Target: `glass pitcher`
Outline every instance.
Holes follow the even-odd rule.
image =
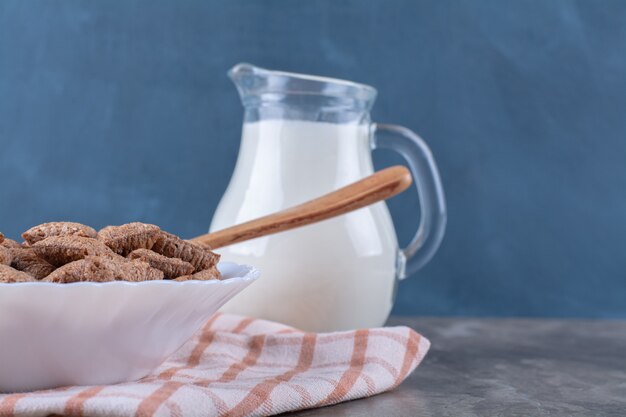
[[[444,234],[446,219],[445,200],[437,167],[429,149],[422,139],[405,127],[371,123],[369,113],[377,93],[373,87],[342,80],[262,69],[248,64],[238,64],[228,72],[236,85],[245,109],[241,145],[233,176],[212,220],[210,231],[218,230],[296,205],[349,184],[373,173],[372,149],[391,148],[404,156],[412,172],[419,196],[422,219],[417,232],[407,248],[399,249],[391,217],[383,202],[316,224],[218,249],[224,260],[253,265],[260,269],[262,278],[225,305],[222,311],[263,318],[285,323],[307,331],[332,331],[379,326],[384,324],[392,308],[397,281],[418,270],[429,261],[436,251]]]

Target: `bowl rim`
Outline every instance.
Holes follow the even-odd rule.
[[[102,282],[85,281],[69,283],[59,283],[38,281],[32,282],[0,283],[0,288],[35,287],[44,287],[42,286],[63,288],[116,286],[139,287],[167,285],[174,286],[181,286],[193,284],[211,286],[232,285],[236,282],[252,282],[259,278],[260,274],[259,270],[252,266],[230,262],[220,262],[220,264],[226,264],[241,268],[243,270],[236,277],[228,278],[221,280],[195,280],[177,281],[168,279],[141,281],[137,282],[120,280],[116,281]]]

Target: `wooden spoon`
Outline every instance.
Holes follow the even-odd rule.
[[[363,179],[330,193],[296,206],[218,231],[196,237],[191,240],[214,249],[311,224],[350,212],[396,195],[408,188],[412,182],[412,178],[408,169],[402,166],[394,166],[380,171]]]

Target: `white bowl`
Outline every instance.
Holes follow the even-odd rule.
[[[159,281],[133,282],[119,281],[104,283],[85,282],[69,284],[41,283],[22,283],[0,284],[0,392],[26,391],[72,385],[103,385],[137,380],[147,375],[187,341],[223,304],[258,278],[259,272],[252,267],[223,262],[217,266],[225,279],[220,281]]]

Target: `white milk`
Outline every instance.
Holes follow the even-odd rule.
[[[261,278],[227,304],[223,311],[258,317],[283,322],[307,331],[328,331],[383,325],[392,307],[397,250],[397,242],[391,219],[383,202],[348,214],[316,224],[219,249],[223,260],[253,265],[261,269]],[[244,124],[240,153],[231,182],[213,218],[210,230],[217,230],[283,209],[319,196],[367,176],[373,172],[368,126],[285,120],[267,120]]]

